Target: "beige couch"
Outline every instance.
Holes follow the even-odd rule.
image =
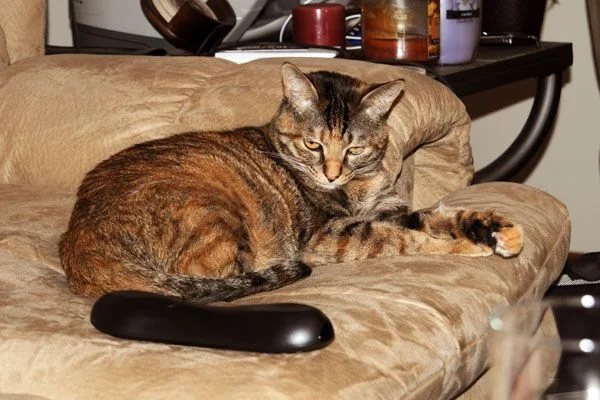
[[[416,208],[441,202],[446,206],[497,210],[524,225],[525,247],[519,258],[465,258],[457,256],[407,256],[317,267],[310,278],[275,292],[248,297],[238,303],[299,302],[314,305],[326,313],[335,327],[336,339],[330,346],[315,352],[287,355],[269,355],[136,342],[117,339],[97,332],[88,320],[94,299],[78,297],[68,291],[57,253],[57,240],[66,227],[78,182],[96,162],[131,144],[192,129],[222,128],[263,123],[272,115],[280,97],[279,60],[261,61],[239,66],[221,60],[193,57],[148,57],[76,55],[42,56],[45,3],[39,0],[0,0],[0,241],[0,399],[443,399],[447,398],[482,399],[489,397],[488,348],[490,340],[489,314],[496,307],[540,298],[560,272],[568,250],[571,223],[564,205],[544,192],[519,184],[499,183],[468,186],[473,170],[469,143],[470,122],[462,104],[447,88],[419,74],[396,67],[339,60],[301,60],[296,63],[305,70],[328,69],[346,72],[372,82],[405,77],[407,93],[390,118],[395,133],[385,166],[399,178],[397,187]]]

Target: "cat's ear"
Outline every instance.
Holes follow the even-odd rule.
[[[364,95],[361,101],[361,105],[362,111],[367,113],[370,118],[377,119],[386,118],[391,109],[400,97],[404,90],[405,81],[403,79],[399,79],[380,85],[376,86]]]
[[[301,113],[309,109],[316,107],[318,96],[316,89],[306,75],[295,66],[289,63],[284,63],[282,67],[282,72],[283,90],[284,96],[295,110]]]

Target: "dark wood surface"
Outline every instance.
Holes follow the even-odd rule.
[[[444,66],[434,66],[430,68],[432,72],[444,79],[445,83],[449,85],[458,96],[463,96],[479,92],[524,79],[541,77],[563,71],[573,64],[572,43],[541,42],[539,46],[527,45],[497,46],[493,45],[480,46],[476,59],[472,62],[464,65]]]
[[[425,67],[430,74],[437,76],[439,80],[446,84],[459,96],[465,96],[528,78],[537,78],[562,72],[572,65],[573,61],[572,43],[540,42],[539,45],[483,45],[479,47],[477,55],[474,61],[465,64],[444,66],[432,65],[424,65],[402,61],[374,61],[388,64],[407,65],[419,65]],[[366,60],[361,50],[348,52],[348,58]]]
[[[475,61],[466,64],[446,66],[427,66],[428,70],[449,86],[458,96],[464,96],[490,89],[524,79],[544,76],[563,71],[573,64],[572,43],[541,42],[539,46],[533,45],[480,45]],[[79,50],[70,48],[47,46],[46,54],[71,53],[78,52],[108,54],[135,54],[166,55],[166,51],[159,49],[142,49],[138,50],[124,49],[87,49]],[[349,52],[349,58],[364,59],[360,51]]]

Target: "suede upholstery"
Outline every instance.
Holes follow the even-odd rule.
[[[9,58],[7,46],[6,39],[2,26],[0,24],[0,71],[7,67],[9,63]]]
[[[0,27],[4,32],[9,63],[13,63],[21,59],[37,55],[40,55],[44,53],[46,18],[46,2],[38,0],[17,1],[13,0],[0,0]],[[0,65],[3,58],[2,41],[0,38]]]
[[[36,56],[39,43],[14,41],[22,24],[4,22],[29,18],[12,1],[0,0],[3,12],[0,23],[6,34],[10,64],[0,71],[0,315],[0,399],[416,399],[484,399],[490,396],[488,316],[495,307],[541,298],[562,268],[569,248],[570,220],[564,205],[543,191],[520,184],[498,183],[468,186],[474,170],[469,143],[470,120],[461,102],[442,85],[409,69],[355,61],[303,59],[291,60],[305,71],[324,69],[345,72],[372,83],[401,77],[406,79],[406,92],[389,117],[394,136],[384,163],[390,174],[398,178],[396,189],[416,208],[439,204],[450,207],[499,211],[524,226],[525,248],[518,257],[402,256],[317,267],[309,278],[279,290],[242,299],[235,303],[299,302],[316,306],[329,316],[336,332],[335,342],[321,350],[304,354],[270,355],[135,342],[110,337],[95,330],[88,320],[93,300],[69,293],[58,257],[57,241],[66,228],[78,182],[95,163],[134,143],[190,130],[222,129],[265,123],[272,115],[281,97],[280,60],[265,60],[239,65],[216,59],[193,57],[149,57],[80,55]],[[44,1],[28,0],[31,9],[44,10]],[[540,331],[545,335],[555,334],[551,320]],[[23,36],[38,37],[37,26]]]

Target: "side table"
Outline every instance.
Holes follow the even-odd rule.
[[[573,64],[572,43],[541,42],[539,46],[531,45],[507,46],[480,46],[475,62],[463,65],[430,67],[430,71],[453,90],[459,97],[483,91],[521,80],[531,78],[537,79],[537,88],[533,104],[525,124],[514,141],[500,156],[485,167],[475,173],[474,183],[509,180],[515,177],[539,149],[550,132],[554,122],[561,95],[563,71]]]

